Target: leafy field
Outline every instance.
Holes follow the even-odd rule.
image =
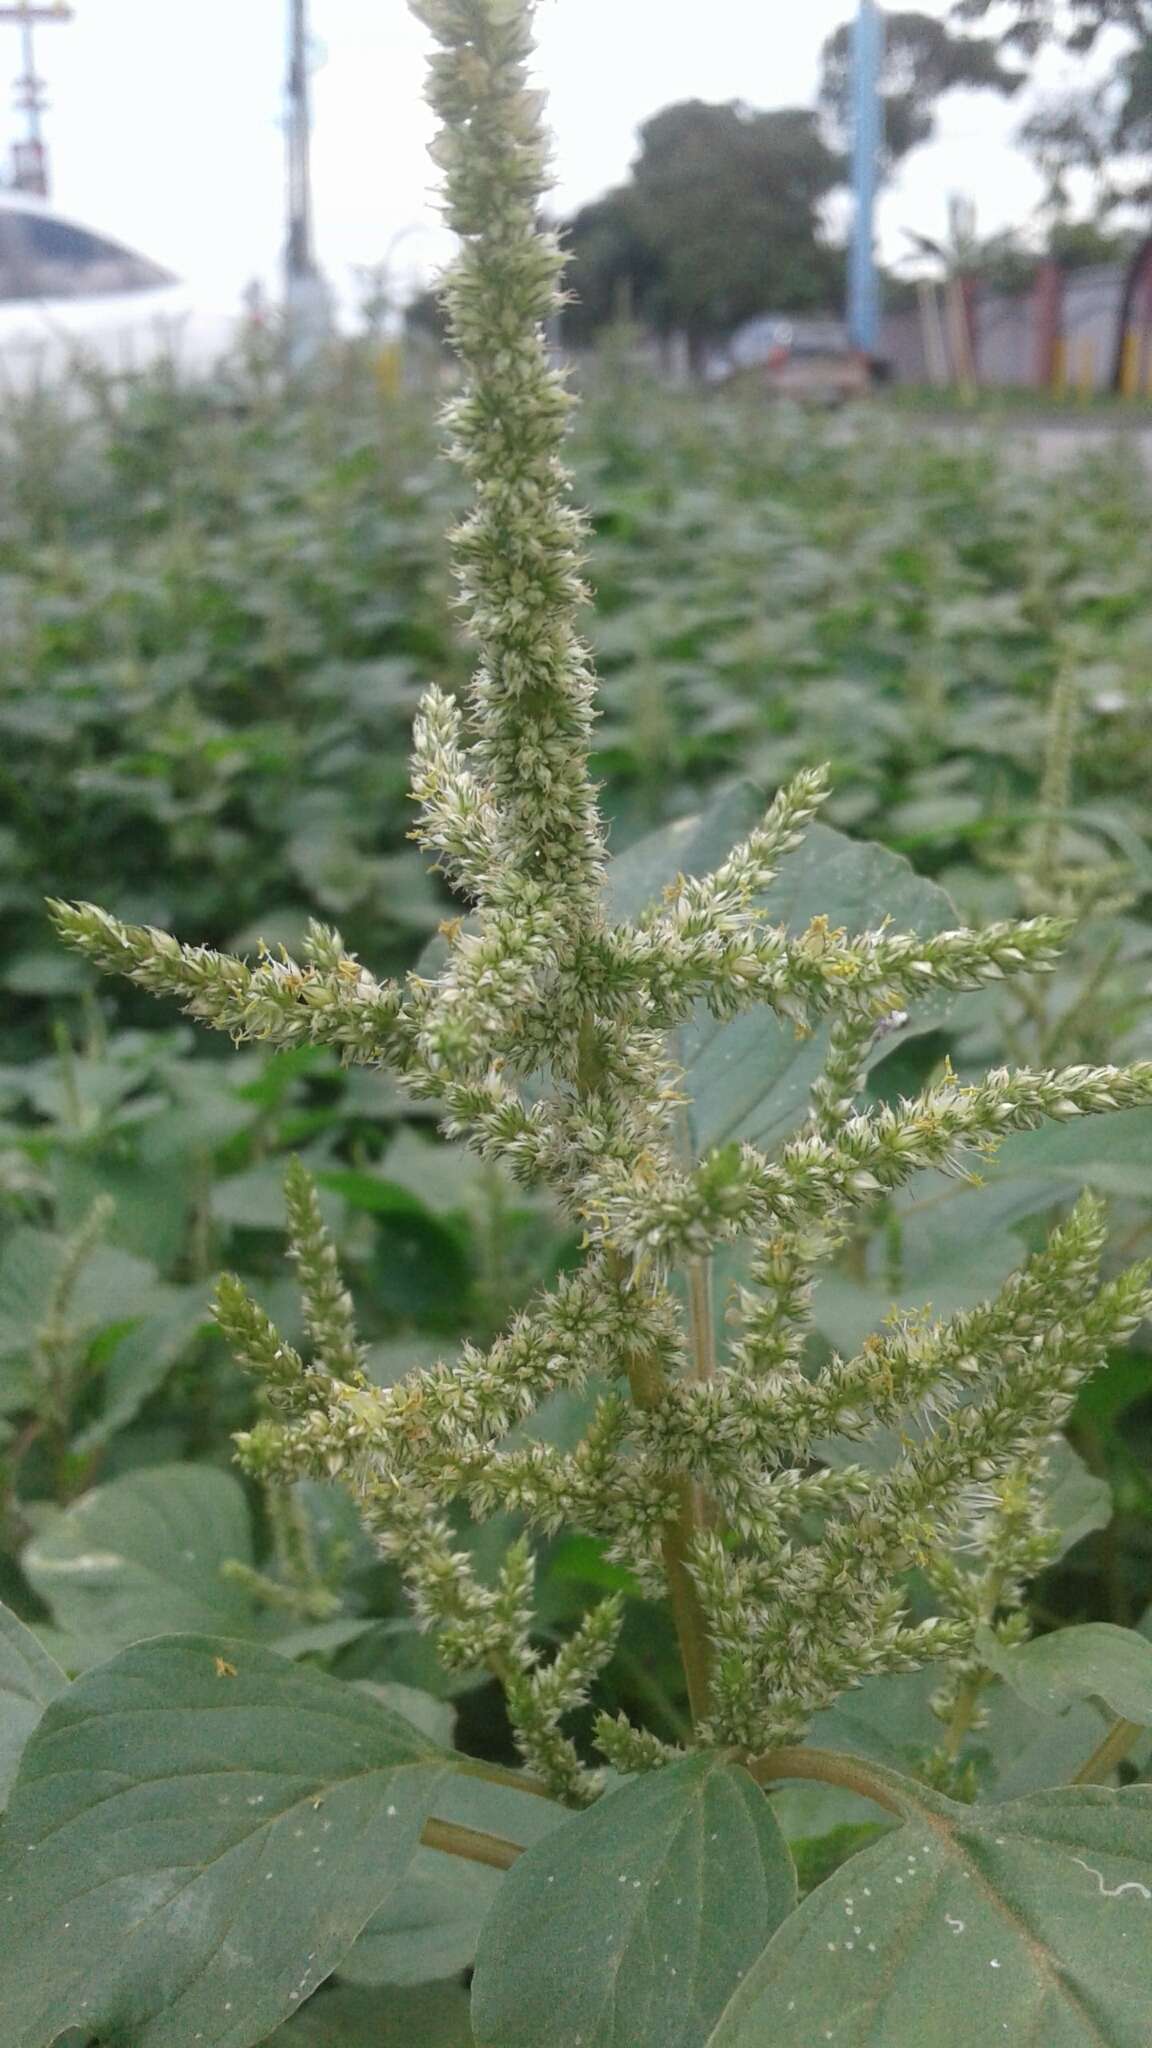
[[[42,898],[81,896],[194,941],[244,948],[297,942],[309,914],[334,923],[377,970],[415,963],[451,904],[407,840],[406,735],[421,687],[466,678],[441,534],[460,492],[440,461],[430,400],[387,401],[353,355],[316,400],[287,403],[242,373],[209,388],[162,380],[81,408],[43,395],[9,403],[0,424],[0,985],[0,1594],[70,1674],[143,1637],[188,1630],[249,1639],[373,1688],[429,1732],[496,1761],[512,1757],[495,1685],[445,1680],[341,1494],[313,1483],[259,1496],[229,1469],[229,1435],[253,1420],[253,1395],[207,1321],[212,1280],[238,1270],[292,1338],[300,1315],[283,1255],[282,1163],[296,1152],[315,1172],[381,1382],[496,1330],[575,1250],[550,1208],[436,1137],[432,1112],[324,1053],[228,1051],[125,987],[95,981],[49,934]],[[597,763],[613,828],[617,901],[643,900],[648,878],[718,859],[753,815],[743,778],[771,791],[799,766],[829,760],[837,790],[827,818],[786,870],[780,916],[919,929],[1053,908],[1082,920],[1058,975],[916,1017],[881,1045],[875,1093],[909,1092],[949,1056],[956,1068],[1152,1057],[1152,489],[1123,453],[1052,476],[992,447],[959,448],[895,415],[829,421],[662,393],[610,371],[588,394],[575,449],[581,495],[591,509],[603,707]],[[899,1301],[950,1313],[995,1288],[1073,1191],[1090,1184],[1108,1199],[1116,1260],[1152,1251],[1152,1114],[1132,1110],[1011,1139],[987,1165],[984,1188],[925,1172],[851,1244],[815,1304],[821,1342],[852,1347]],[[1036,1617],[1139,1623],[1152,1601],[1152,1366],[1146,1330],[1083,1394],[1055,1472],[1066,1555],[1036,1586]],[[276,2036],[299,2043],[466,2042],[466,2005],[452,1980],[468,1966],[496,1875],[422,1851],[424,1922],[371,1922],[330,1994]],[[795,1120],[815,1055],[768,1039],[755,1018],[686,1028],[682,1049],[703,1141],[784,1134]],[[670,1740],[684,1725],[674,1648],[658,1609],[636,1598],[603,1697]],[[830,1714],[827,1739],[914,1766],[940,1739],[922,1680],[875,1680]],[[803,1786],[774,1802],[811,1884],[871,1814],[846,1794]],[[1003,1692],[978,1767],[1007,1796],[1053,1781],[1052,1738]],[[562,1636],[598,1587],[628,1584],[585,1538],[561,1537],[541,1562],[543,1616]],[[8,1684],[0,1641],[0,1787],[38,1710],[34,1683]],[[583,1417],[557,1396],[545,1424],[561,1442]],[[508,1519],[459,1536],[479,1552],[513,1533]],[[735,1274],[715,1264],[717,1339]]]

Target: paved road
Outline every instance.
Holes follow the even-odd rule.
[[[1066,467],[1087,456],[1119,452],[1134,453],[1152,473],[1152,416],[1146,425],[1130,419],[1102,420],[1038,420],[1024,416],[999,418],[985,414],[971,420],[924,420],[928,430],[952,441],[983,443],[990,441],[1015,449],[1022,458],[1048,470]]]

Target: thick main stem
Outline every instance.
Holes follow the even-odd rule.
[[[675,1481],[675,1512],[662,1533],[661,1549],[672,1614],[680,1650],[693,1720],[697,1722],[706,1717],[710,1707],[710,1646],[706,1619],[689,1561],[700,1527],[696,1489],[687,1474]],[[624,1362],[632,1398],[640,1410],[655,1407],[666,1383],[660,1362],[646,1354],[628,1356]],[[617,1286],[626,1287],[632,1278],[630,1264],[623,1254],[611,1250],[606,1261],[610,1280]]]
[[[686,1473],[675,1482],[675,1512],[661,1534],[662,1557],[693,1722],[706,1718],[710,1708],[710,1644],[705,1614],[688,1561],[703,1523],[699,1492]],[[666,1383],[661,1360],[647,1353],[628,1355],[623,1362],[634,1404],[644,1411],[657,1405]],[[597,1093],[603,1078],[593,1017],[588,1015],[582,1029],[575,1084],[585,1099]],[[624,1291],[636,1283],[632,1264],[625,1254],[611,1248],[606,1255],[606,1274],[611,1285]]]

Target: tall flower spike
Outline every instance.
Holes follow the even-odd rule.
[[[416,1094],[440,1100],[446,1129],[524,1181],[546,1184],[585,1237],[583,1265],[537,1295],[494,1342],[380,1388],[372,1384],[316,1198],[299,1168],[289,1174],[289,1211],[310,1356],[289,1346],[235,1279],[220,1283],[217,1314],[240,1360],[266,1384],[269,1414],[237,1443],[246,1468],[279,1486],[307,1473],[344,1482],[450,1667],[485,1666],[502,1680],[520,1753],[560,1797],[580,1803],[597,1787],[563,1720],[591,1703],[621,1617],[615,1599],[593,1608],[546,1660],[534,1635],[532,1539],[563,1526],[589,1531],[648,1595],[667,1594],[682,1654],[694,1742],[754,1747],[799,1736],[811,1714],[867,1675],[942,1662],[960,1714],[977,1628],[1046,1555],[1038,1481],[1049,1436],[1084,1374],[1152,1305],[1149,1275],[1138,1268],[1098,1284],[1103,1215],[1085,1202],[992,1300],[946,1321],[899,1317],[846,1360],[805,1355],[812,1278],[848,1226],[924,1166],[960,1172],[1012,1130],[1152,1100],[1152,1066],[992,1074],[968,1087],[948,1075],[910,1101],[860,1108],[872,1033],[923,996],[1050,967],[1063,929],[1050,918],[922,937],[877,927],[854,937],[816,916],[800,933],[775,925],[765,889],[824,795],[822,775],[803,772],[710,877],[677,880],[638,923],[609,923],[601,898],[604,842],[587,762],[593,712],[590,664],[577,634],[582,528],[559,456],[569,403],[544,343],[561,265],[555,240],[536,225],[547,160],[538,99],[527,87],[532,0],[421,0],[416,10],[439,42],[431,70],[450,220],[463,244],[446,296],[467,383],[450,414],[454,452],[475,483],[475,505],[453,539],[464,604],[481,656],[465,719],[438,691],[423,700],[412,769],[418,836],[472,905],[440,972],[385,988],[317,926],[300,960],[235,961],[83,907],[56,906],[61,930],[90,956],[239,1037],[336,1046],[345,1058],[387,1062]],[[806,1121],[771,1155],[733,1143],[685,1167],[673,1143],[683,1081],[668,1034],[699,999],[721,1017],[761,1005],[764,1031],[829,1020],[828,1051]],[[707,1260],[718,1241],[744,1233],[755,1246],[740,1335],[717,1347],[708,1306]],[[514,1513],[523,1533],[487,1584],[453,1531],[459,1511]],[[562,1449],[530,1426],[549,1394],[593,1381],[598,1393],[581,1441]],[[602,1756],[625,1771],[657,1767],[672,1754],[662,1740],[602,1712],[595,1721]],[[894,1427],[903,1446],[886,1469],[819,1456],[828,1437],[854,1442]],[[938,1590],[940,1613],[913,1621],[905,1592],[910,1563]]]
[[[449,414],[453,453],[476,484],[475,506],[454,535],[458,579],[482,659],[471,690],[478,762],[492,794],[501,864],[492,892],[501,902],[525,901],[525,886],[541,895],[563,924],[597,909],[603,864],[603,834],[586,762],[595,707],[588,652],[576,634],[575,616],[587,597],[580,575],[584,521],[572,506],[561,455],[571,401],[549,358],[544,327],[554,310],[563,258],[556,238],[538,227],[538,211],[547,186],[548,149],[540,97],[526,86],[533,8],[522,0],[416,0],[414,11],[443,46],[431,66],[430,99],[444,126],[433,154],[444,172],[445,216],[463,244],[444,296],[452,335],[468,381]]]

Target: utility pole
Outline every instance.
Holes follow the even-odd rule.
[[[56,4],[30,4],[30,0],[22,0],[22,4],[0,6],[0,22],[20,27],[23,70],[16,82],[16,107],[26,115],[26,136],[13,144],[10,184],[13,189],[47,198],[50,190],[48,159],[41,117],[48,105],[45,86],[36,71],[34,41],[35,25],[71,21],[74,9],[63,0]]]
[[[289,366],[304,369],[324,345],[331,330],[331,306],[327,287],[316,261],[313,238],[310,156],[311,135],[308,32],[306,0],[289,0],[289,34],[287,91],[287,201],[288,223],[285,256],[285,312]]]
[[[883,49],[883,22],[875,0],[858,0],[852,47],[853,116],[852,125],[852,166],[854,213],[848,276],[848,324],[850,345],[871,359],[878,355],[880,342],[879,284],[874,249],[874,222],[882,133],[882,121],[879,78]]]

